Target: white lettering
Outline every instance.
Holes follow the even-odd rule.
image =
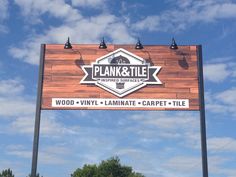
[[[96,76],[99,71],[99,66],[95,66],[94,68],[95,72],[94,75]]]

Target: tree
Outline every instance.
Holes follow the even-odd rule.
[[[73,174],[71,174],[71,177],[146,177],[140,173],[133,172],[132,167],[126,166],[120,164],[120,159],[117,157],[113,157],[109,159],[101,162],[98,166],[96,165],[89,165],[85,164],[82,169],[79,168],[75,170]]]
[[[3,170],[0,174],[0,177],[14,177],[14,176],[11,169],[10,168],[8,169]]]

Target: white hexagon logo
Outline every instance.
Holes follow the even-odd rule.
[[[160,66],[150,66],[150,63],[148,63],[142,58],[136,55],[131,53],[124,49],[120,48],[106,55],[96,59],[96,62],[90,65],[86,65],[82,66],[83,72],[84,70],[85,75],[80,82],[82,84],[94,84],[119,97],[123,97],[147,85],[162,84],[160,80],[156,77],[161,68]]]

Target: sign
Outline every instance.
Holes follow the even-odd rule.
[[[195,110],[200,111],[201,141],[203,177],[208,177],[207,151],[206,136],[205,113],[204,95],[203,74],[201,46],[178,46],[178,50],[172,50],[167,46],[146,46],[141,50],[135,50],[133,45],[108,45],[108,49],[99,49],[97,45],[73,45],[73,49],[64,49],[64,45],[48,45],[42,44],[41,49],[36,112],[35,117],[35,123],[31,175],[36,177],[37,169],[38,150],[41,109],[102,109],[106,110],[110,109],[125,110]]]
[[[90,98],[85,99],[81,98],[73,99],[75,98],[53,98],[52,101],[52,106],[55,107],[72,107],[76,108],[85,107],[85,108],[89,106],[98,108],[102,107],[117,108],[115,107],[123,108],[121,107],[131,108],[135,107],[136,108],[184,108],[189,108],[189,100],[187,99],[136,99],[97,99],[93,98],[89,99]]]
[[[97,45],[73,45],[73,49],[64,49],[64,45],[54,45],[50,44],[45,46],[42,94],[42,100],[41,109],[106,109],[129,110],[199,110],[199,94],[198,61],[198,46],[179,46],[179,50],[172,50],[167,46],[146,46],[141,50],[136,50],[133,45],[108,45],[108,49],[99,49]]]
[[[159,66],[150,66],[150,63],[147,63],[144,59],[125,50],[121,48],[97,59],[96,62],[89,65],[82,66],[83,71],[85,72],[85,76],[79,83],[86,84],[94,84],[110,92],[119,97],[123,97],[149,84],[153,85],[158,84],[162,84],[160,80],[156,77],[161,67]]]

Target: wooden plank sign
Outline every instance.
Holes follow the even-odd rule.
[[[42,99],[41,109],[99,109],[122,110],[199,110],[199,73],[198,64],[200,53],[199,46],[181,46],[176,50],[171,50],[168,46],[146,45],[143,49],[139,50],[135,49],[133,45],[107,45],[107,49],[99,49],[96,44],[73,45],[73,49],[64,49],[64,45],[46,44],[43,48],[43,70]]]

